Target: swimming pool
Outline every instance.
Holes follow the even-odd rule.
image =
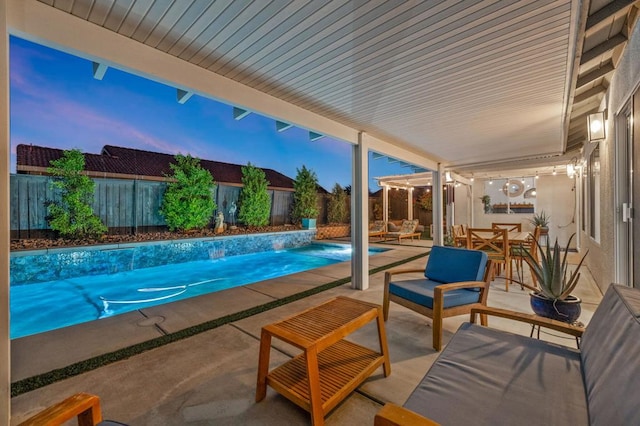
[[[11,338],[17,338],[153,306],[308,270],[351,259],[351,247],[346,245],[312,243],[302,247],[170,264],[103,274],[79,276],[25,284],[16,283],[12,278],[11,295]],[[385,251],[387,249],[371,248],[369,254]]]

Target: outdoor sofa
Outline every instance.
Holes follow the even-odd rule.
[[[463,324],[402,407],[388,403],[375,417],[375,426],[432,424],[455,425],[516,425],[640,425],[640,394],[637,389],[640,375],[640,290],[612,284],[585,329],[533,315],[485,307],[473,308],[471,315],[472,321],[479,312],[527,322],[567,333],[581,339],[577,349],[481,326],[473,323]]]

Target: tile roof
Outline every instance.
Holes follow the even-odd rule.
[[[95,154],[85,153],[85,167],[87,171],[103,173],[157,177],[163,177],[170,172],[169,164],[174,162],[174,155],[115,146],[111,145],[104,145],[101,154]],[[45,168],[50,166],[50,162],[63,156],[63,150],[59,149],[30,145],[19,144],[17,148],[17,167],[19,172],[22,166]],[[241,165],[207,160],[201,160],[202,167],[210,171],[216,182],[222,183],[241,184]],[[275,187],[292,189],[294,180],[272,169],[263,169],[270,187]]]

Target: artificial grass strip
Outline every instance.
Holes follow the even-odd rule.
[[[235,313],[209,321],[169,334],[123,348],[41,374],[20,380],[11,384],[11,396],[14,397],[54,383],[131,357],[162,346],[211,330],[230,323],[238,321],[331,289],[345,284],[351,281],[351,277],[346,277],[319,286],[314,288]],[[411,257],[369,270],[370,275],[428,256],[430,251]]]

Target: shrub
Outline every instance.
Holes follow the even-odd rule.
[[[316,218],[319,212],[317,202],[317,191],[318,183],[316,174],[312,170],[308,169],[303,164],[302,169],[297,169],[297,174],[294,183],[294,199],[292,215],[294,222],[299,222],[304,218]]]
[[[241,191],[239,200],[240,208],[238,217],[240,221],[249,226],[263,226],[269,223],[271,204],[271,199],[267,190],[269,183],[263,170],[248,163],[247,166],[242,167],[242,181],[243,187]]]
[[[170,230],[179,230],[183,231],[202,228],[208,224],[216,208],[215,202],[213,198],[213,192],[215,188],[215,183],[211,173],[201,167],[200,160],[189,155],[185,156],[179,154],[175,156],[175,163],[171,163],[172,175],[167,175],[175,180],[168,184],[164,194],[160,212],[164,217]]]
[[[54,190],[59,190],[61,194],[60,201],[47,201],[48,214],[47,219],[51,228],[65,238],[75,238],[100,237],[108,230],[98,216],[94,214],[91,204],[94,196],[94,181],[82,173],[85,167],[85,159],[81,151],[75,149],[65,151],[60,159],[51,161],[47,171],[55,177],[50,184]]]
[[[348,211],[346,201],[347,203],[347,197],[345,192],[343,188],[337,183],[336,183],[330,195],[328,203],[328,207],[327,218],[329,223],[345,223],[347,218]]]

